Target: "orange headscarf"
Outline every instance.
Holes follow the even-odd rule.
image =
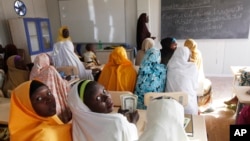
[[[32,81],[26,81],[20,85],[15,89],[12,92],[10,107],[10,117],[9,121],[10,139],[14,141],[36,140],[43,141],[71,141],[71,124],[63,124],[63,123],[56,115],[51,117],[47,117],[47,118],[37,115],[32,106],[30,99],[30,85]]]
[[[125,49],[122,47],[116,47],[111,53],[109,57],[108,63],[106,64],[105,65],[98,80],[98,82],[104,86],[107,90],[120,91],[129,91],[134,92],[134,89],[136,81],[137,75],[136,71],[133,66],[132,62],[127,58],[127,54]]]

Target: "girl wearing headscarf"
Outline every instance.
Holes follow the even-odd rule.
[[[137,109],[146,109],[146,107],[144,104],[144,94],[148,92],[164,92],[166,83],[166,74],[167,72],[166,67],[164,64],[160,64],[161,56],[159,49],[152,47],[146,51],[146,53],[139,68],[136,85],[134,94],[138,95]]]
[[[138,51],[136,56],[135,65],[140,66],[141,63],[146,51],[154,46],[155,44],[154,40],[151,38],[147,38],[143,40],[142,44],[142,48]]]
[[[7,63],[8,58],[13,55],[18,55],[18,51],[16,46],[13,44],[7,44],[4,49],[4,57],[3,68],[6,74],[8,72],[8,68]]]
[[[98,82],[104,86],[107,90],[118,91],[127,91],[134,92],[135,82],[136,84],[137,73],[131,61],[127,58],[127,54],[125,49],[124,48],[120,46],[121,47],[116,47],[111,53],[109,57],[108,63],[106,64],[105,65],[99,77]]]
[[[145,40],[143,39],[150,38],[150,37],[154,39],[156,38],[154,37],[151,37],[151,34],[148,29],[147,25],[148,21],[148,17],[146,13],[142,13],[139,17],[137,23],[136,42],[137,40],[137,50],[140,50],[142,46],[142,42]]]
[[[200,51],[199,51],[197,47],[197,43],[192,39],[187,39],[184,44],[184,46],[188,48],[188,50],[189,48],[191,52],[190,59],[189,61],[192,62],[194,62],[196,65],[198,69],[199,73],[199,80],[201,80],[205,79],[205,77],[203,68],[203,64],[202,55]]]
[[[8,90],[12,90],[19,85],[24,82],[29,80],[29,76],[30,72],[25,68],[25,64],[23,59],[18,55],[12,55],[12,56],[8,58],[7,62],[8,70],[6,79],[4,85],[3,89],[4,93],[7,97],[10,97],[10,95],[8,95]],[[20,67],[21,66],[23,67]]]
[[[203,67],[203,62],[202,55],[199,49],[198,48],[197,43],[192,39],[188,39],[184,42],[184,46],[188,48],[191,52],[190,59],[189,61],[195,63],[197,67],[199,75],[198,76],[198,82],[199,84],[198,93],[201,93],[202,96],[199,96],[198,99],[198,104],[201,110],[201,111],[205,111],[203,110],[206,109],[210,108],[212,100],[212,91],[211,82],[209,79],[205,78]],[[212,110],[211,108],[210,110]]]
[[[99,141],[103,140],[108,141],[134,141],[138,139],[137,129],[135,124],[128,122],[127,118],[121,114],[117,113],[111,113],[113,110],[113,103],[110,94],[105,90],[103,86],[94,81],[86,80],[81,80],[75,84],[72,88],[68,97],[68,102],[73,115],[72,124],[72,135],[74,141]]]
[[[193,62],[189,62],[190,51],[188,48],[184,47],[177,47],[173,55],[169,61],[167,67],[167,74],[166,91],[169,92],[175,92],[182,91],[187,93],[188,95],[188,103],[186,107],[185,105],[185,113],[188,114],[198,114],[197,93],[196,91],[198,87],[198,71],[195,64]]]
[[[143,134],[140,136],[139,141],[189,141],[189,140],[185,132],[185,130],[183,126],[184,124],[184,110],[182,105],[175,100],[173,99],[156,99],[151,101],[147,109],[146,118],[147,118],[147,122]]]
[[[64,26],[60,28],[59,33],[58,42],[54,44],[53,57],[54,66],[57,68],[57,67],[68,66],[74,66],[78,68],[79,76],[80,79],[88,79],[93,80],[92,70],[86,70],[83,64],[80,60],[78,56],[75,54],[74,50],[74,46],[70,38],[68,28]]]
[[[32,81],[27,81],[23,83],[13,90],[11,99],[10,104],[9,128],[10,132],[10,140],[17,141],[39,140],[40,141],[71,141],[71,124],[65,124],[57,117],[56,112],[56,106],[55,100],[48,87],[44,84],[40,82],[35,80],[30,80]]]
[[[168,62],[172,56],[177,46],[177,42],[175,38],[169,37],[162,39],[161,42],[162,47],[161,52],[161,63],[166,65],[167,67]]]
[[[70,110],[66,101],[66,98],[68,94],[70,86],[67,80],[62,79],[62,78],[55,68],[53,68],[55,67],[50,65],[50,60],[48,54],[44,53],[37,55],[34,61],[34,65],[31,71],[30,76],[30,80],[38,80],[42,82],[47,85],[50,89],[55,98],[56,102],[57,109],[57,113],[58,115],[62,115],[62,120],[65,121],[69,121],[70,117],[71,119],[71,114]]]

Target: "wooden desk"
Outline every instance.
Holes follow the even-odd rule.
[[[10,106],[10,99],[8,98],[0,98],[0,124],[3,124],[8,125],[9,118]]]
[[[230,68],[234,76],[236,75],[236,76],[241,74],[240,70],[243,69],[250,69],[250,66],[230,66]]]
[[[207,141],[207,133],[206,129],[205,118],[202,116],[197,115],[193,115],[193,124],[194,132],[193,137],[189,137],[190,141]],[[139,137],[142,134],[145,127],[146,119],[146,110],[138,110],[139,114],[139,120],[136,125],[137,126]],[[116,106],[114,109],[114,112],[117,112],[118,110],[118,109]]]
[[[250,86],[236,86],[235,88],[235,92],[237,93],[235,93],[240,103],[246,104],[250,104],[250,94],[245,93],[249,90],[250,90]]]
[[[239,85],[235,82],[237,82],[239,77],[240,77],[241,73],[241,70],[249,70],[250,72],[250,66],[231,66],[230,68],[232,72],[234,78],[233,83],[233,87]]]

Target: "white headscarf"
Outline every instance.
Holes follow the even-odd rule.
[[[147,109],[147,122],[143,134],[140,136],[139,141],[189,141],[184,129],[184,110],[182,105],[175,100],[173,99],[161,99],[157,100],[152,100],[149,105]]]
[[[155,45],[155,41],[151,38],[147,38],[143,40],[142,44],[142,48],[139,50],[138,50],[135,61],[135,65],[140,66],[140,65],[142,61],[146,51],[151,48]]]
[[[75,53],[74,51],[74,47],[71,41],[69,40],[65,40],[67,41],[61,41],[54,44],[53,58],[54,64],[57,69],[57,67],[68,66],[74,66],[78,68],[79,76],[80,79],[85,79],[94,80],[92,73],[92,71],[90,70],[85,69],[84,65],[83,64]]]
[[[182,91],[187,93],[188,95],[188,105],[183,109],[185,109],[185,113],[190,114],[198,114],[197,93],[196,91],[198,87],[198,71],[195,64],[192,62],[188,62],[189,57],[190,55],[190,51],[188,48],[184,47],[177,47],[173,55],[169,61],[167,67],[167,74],[166,91],[169,92],[175,92]]]
[[[92,112],[83,102],[80,98],[78,94],[78,84],[82,81],[80,81],[73,86],[68,96],[68,103],[70,108],[72,112],[72,131],[73,141],[133,141],[138,139],[137,129],[135,125],[136,124],[129,123],[126,117],[120,114],[116,113],[105,114]]]

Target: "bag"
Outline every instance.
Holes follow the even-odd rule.
[[[243,70],[241,73],[239,84],[241,86],[250,86],[250,71]]]

